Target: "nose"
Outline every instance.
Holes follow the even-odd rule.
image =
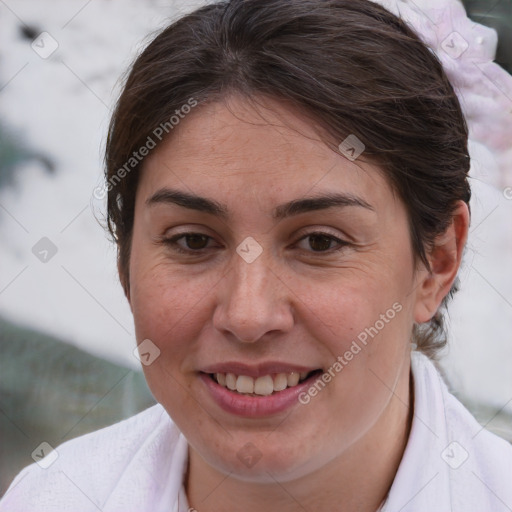
[[[269,336],[290,331],[293,326],[294,320],[292,304],[290,300],[290,291],[279,278],[266,259],[261,256],[249,264],[235,253],[230,269],[220,284],[218,302],[214,313],[213,322],[214,327],[225,335],[245,343],[253,343]]]

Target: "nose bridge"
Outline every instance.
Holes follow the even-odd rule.
[[[253,307],[260,307],[264,305],[269,298],[268,296],[270,291],[268,286],[273,279],[268,275],[272,274],[268,264],[263,258],[259,258],[249,264],[241,258],[235,258],[236,263],[234,263],[232,275],[233,285],[233,299],[240,304],[247,302],[248,304],[253,303]]]
[[[271,267],[268,258],[260,256],[249,262],[236,253],[231,263],[231,268],[226,277],[227,283],[216,313],[217,320],[216,325],[218,329],[231,332],[239,341],[250,342],[256,341],[270,331],[283,331],[289,329],[293,323],[283,288]]]

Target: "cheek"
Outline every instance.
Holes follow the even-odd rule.
[[[169,384],[181,387],[189,385],[184,374],[191,368],[188,363],[197,351],[196,340],[200,339],[200,332],[212,319],[211,296],[216,280],[207,276],[200,280],[187,278],[184,273],[172,268],[164,261],[143,260],[138,255],[133,261],[131,269],[131,303],[134,320],[137,344],[148,338],[160,351],[160,355],[149,365],[142,365],[150,389],[158,400],[177,402],[185,398],[179,393],[169,393]]]
[[[375,338],[383,339],[386,333],[396,332],[402,319],[396,310],[402,310],[407,297],[406,287],[396,283],[405,283],[404,276],[398,277],[391,272],[382,272],[377,268],[368,267],[363,270],[359,268],[331,271],[324,276],[302,276],[295,274],[286,277],[287,285],[292,292],[291,296],[297,298],[295,305],[300,310],[298,315],[310,333],[314,334],[316,339],[329,345],[331,352],[336,352],[336,356],[349,349],[351,342],[359,337],[362,342]]]
[[[330,394],[330,398],[323,403],[336,403],[336,408],[326,411],[325,421],[335,424],[345,432],[353,431],[354,436],[365,425],[369,425],[387,403],[408,356],[408,345],[406,341],[412,328],[410,301],[407,287],[398,283],[405,283],[405,271],[399,280],[394,273],[381,273],[377,272],[346,272],[338,274],[338,280],[331,276],[328,281],[295,279],[293,289],[294,295],[302,299],[296,306],[301,309],[298,313],[308,332],[314,335],[315,342],[321,344],[330,358],[328,384],[324,387],[318,386],[321,392],[311,390],[311,400],[318,394]]]
[[[189,329],[194,325],[201,328],[197,321],[197,315],[204,314],[204,304],[207,302],[216,281],[215,276],[205,275],[200,279],[192,279],[182,270],[170,264],[162,257],[141,254],[133,258],[130,273],[131,295],[131,302],[138,339],[142,336],[153,338],[164,345],[177,338],[176,334]]]

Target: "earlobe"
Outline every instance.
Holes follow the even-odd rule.
[[[461,261],[463,252],[467,239],[470,218],[468,206],[463,201],[459,201],[453,215],[452,221],[446,231],[437,237],[428,257],[431,269],[430,273],[426,268],[418,272],[418,277],[415,310],[415,322],[422,323],[429,321],[436,313],[443,299],[449,292],[456,278]]]

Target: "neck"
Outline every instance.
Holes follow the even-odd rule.
[[[412,379],[405,379],[402,386],[396,389],[386,409],[375,424],[366,434],[347,450],[317,471],[306,476],[292,481],[261,484],[242,481],[219,472],[206,463],[193,449],[189,447],[189,465],[186,478],[186,490],[190,507],[200,512],[236,511],[255,512],[264,509],[269,512],[281,512],[296,511],[298,507],[308,510],[342,510],[346,512],[375,512],[386,497],[395,476],[408,440],[413,414]]]

